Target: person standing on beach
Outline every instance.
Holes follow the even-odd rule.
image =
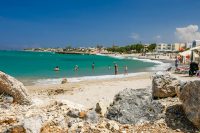
[[[95,66],[94,61],[92,64],[92,69],[94,72]]]
[[[175,64],[176,70],[178,67],[178,60],[176,56]]]
[[[115,67],[115,75],[119,74],[118,73],[118,66],[115,62],[114,69]]]
[[[124,74],[127,75],[128,73],[128,69],[127,64],[124,68]]]

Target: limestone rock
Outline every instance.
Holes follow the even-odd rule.
[[[15,126],[11,128],[6,132],[13,133],[26,133],[26,131],[23,126]]]
[[[145,122],[153,121],[160,118],[162,112],[164,108],[159,101],[154,101],[151,94],[150,89],[126,89],[121,92],[118,93],[115,97],[113,102],[108,109],[107,118],[113,120],[120,122],[118,123],[127,124],[139,124]]]
[[[78,118],[79,116],[79,110],[75,109],[72,109],[68,111],[67,115],[74,118]]]
[[[152,87],[152,94],[154,98],[163,98],[176,96],[176,89],[180,88],[180,81],[178,80],[174,77],[169,74],[170,73],[164,72],[157,72],[154,76],[153,74]]]
[[[107,111],[107,106],[101,101],[99,101],[96,105],[95,111],[101,115],[102,117],[105,116],[105,115]]]
[[[79,118],[85,119],[87,116],[87,112],[85,111],[80,111],[79,114]]]
[[[14,98],[14,102],[16,102],[20,104],[29,104],[31,100],[30,99],[26,91],[26,89],[22,83],[14,78],[0,71],[0,94],[2,93],[12,96]]]
[[[106,128],[112,131],[113,132],[119,131],[120,128],[119,128],[118,124],[114,121],[108,121],[107,125],[106,123]]]
[[[97,123],[99,119],[98,115],[97,115],[96,111],[92,110],[90,111],[88,111],[87,114],[87,121],[91,123]]]
[[[179,94],[180,92],[179,97],[180,101],[181,100],[183,107],[185,113],[187,117],[194,125],[200,129],[200,80],[196,80],[194,81],[189,81],[184,84],[181,88]]]
[[[39,133],[43,123],[42,117],[37,115],[32,117],[26,118],[24,120],[24,128],[26,129],[27,133]]]
[[[11,117],[4,116],[2,117],[0,117],[0,125],[7,124],[12,124],[17,122],[17,118],[15,117],[9,116]]]
[[[13,103],[14,100],[13,97],[9,96],[4,96],[3,98],[3,102],[6,103]]]
[[[181,90],[187,82],[185,81],[180,81],[180,87],[177,87],[176,89],[176,93],[179,98],[180,96]]]
[[[45,123],[42,128],[41,127],[40,133],[63,133],[64,132],[62,128],[55,123],[51,122],[47,123]]]

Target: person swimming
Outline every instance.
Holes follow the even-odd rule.
[[[59,71],[59,69],[60,71],[59,66],[56,66],[54,69],[54,71]]]
[[[75,65],[74,70],[74,71],[78,71],[79,69],[78,65]]]
[[[108,67],[108,70],[112,69],[111,68],[110,64]]]

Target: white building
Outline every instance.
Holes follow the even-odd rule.
[[[159,52],[174,52],[184,50],[188,48],[191,48],[191,45],[193,44],[189,43],[176,43],[170,44],[164,43],[161,43],[157,44],[157,49],[156,47],[158,53]]]
[[[156,48],[158,53],[159,52],[169,52],[173,51],[173,45],[172,44],[160,43],[156,45],[158,46]]]
[[[192,48],[192,42],[188,42],[187,44],[186,42],[186,48]]]
[[[173,44],[172,48],[173,46],[172,50],[174,51],[178,51],[185,50],[187,48],[187,44],[185,43],[173,43],[172,46]]]

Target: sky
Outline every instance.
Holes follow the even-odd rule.
[[[195,39],[200,39],[200,34],[199,30],[200,22],[200,0],[0,0],[0,49],[20,49],[32,47],[64,47],[68,46],[77,47],[82,47],[95,46],[98,44],[105,46],[120,45],[124,45],[141,42],[143,43],[164,42],[168,43],[177,42],[186,42]]]

